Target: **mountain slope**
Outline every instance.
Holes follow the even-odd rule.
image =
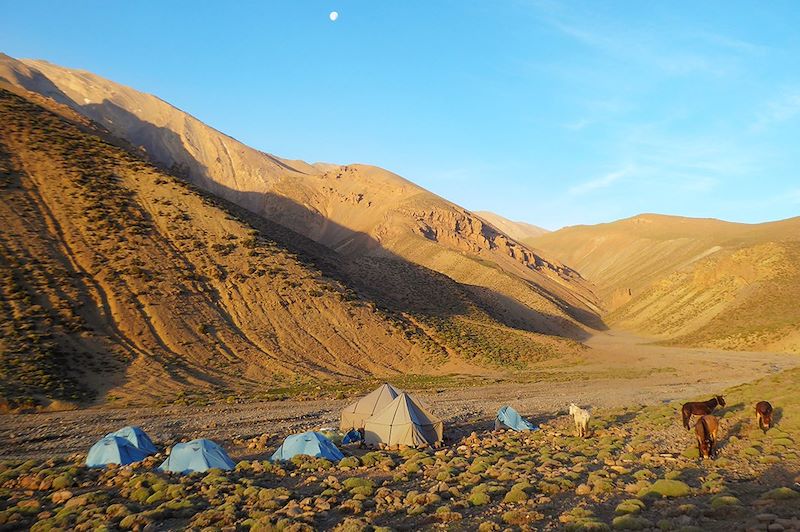
[[[442,275],[402,260],[371,256],[347,258],[288,229],[210,195],[148,164],[103,128],[65,106],[0,83],[0,310],[0,409],[55,400],[79,404],[107,399],[134,402],[174,399],[183,393],[260,393],[272,387],[324,381],[354,382],[368,376],[519,369],[544,359],[576,352],[577,343],[538,334],[508,316],[488,314],[473,291]]]
[[[353,377],[415,367],[421,352],[406,339],[404,332],[373,310],[347,302],[344,290],[199,195],[94,136],[80,132],[76,126],[4,90],[2,97],[3,254],[4,302],[4,352],[8,354],[3,369],[4,395],[14,395],[15,386],[58,395],[70,399],[86,398],[95,380],[100,388],[122,382],[137,387],[136,393],[146,393],[143,386],[157,386],[157,393],[186,386],[207,387],[229,382],[255,385],[284,382],[298,375]],[[65,364],[69,391],[57,380]]]
[[[151,159],[173,169],[203,188],[346,255],[400,258],[442,273],[462,284],[475,287],[473,295],[494,313],[504,314],[537,332],[579,338],[584,324],[600,327],[593,287],[571,268],[535,252],[469,212],[388,171],[365,165],[338,166],[289,161],[249,148],[157,98],[82,71],[70,70],[40,61],[16,61],[7,57],[0,58],[0,76],[15,84],[54,98],[109,129],[112,133],[144,149]]]
[[[563,260],[571,263],[598,286],[598,291],[610,312],[605,318],[609,323],[650,333],[677,343],[713,346],[736,349],[782,349],[800,352],[800,307],[796,303],[800,294],[800,218],[760,224],[740,224],[711,219],[697,219],[646,214],[606,224],[570,227],[526,241],[532,246],[546,250]]]
[[[529,238],[533,238],[550,232],[549,230],[524,222],[513,221],[491,212],[487,211],[476,211],[475,214],[494,227],[517,241],[522,242]]]

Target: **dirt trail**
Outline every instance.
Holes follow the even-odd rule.
[[[727,387],[800,365],[800,357],[792,354],[740,352],[647,345],[647,340],[628,333],[612,331],[594,337],[587,342],[591,348],[577,362],[544,370],[540,381],[523,383],[503,382],[479,387],[425,391],[418,394],[445,423],[452,439],[473,430],[489,429],[495,412],[502,404],[510,404],[532,419],[544,419],[563,413],[570,400],[599,409],[629,404],[653,404],[717,392]],[[139,424],[162,445],[184,438],[207,437],[228,445],[234,456],[246,455],[246,450],[231,445],[232,439],[253,437],[265,433],[279,437],[295,431],[336,425],[340,410],[349,400],[283,401],[200,407],[181,406],[120,409],[94,408],[77,411],[40,414],[8,415],[0,417],[0,457],[42,457],[86,451],[93,442],[106,433],[127,424]],[[277,445],[276,437],[268,449]]]

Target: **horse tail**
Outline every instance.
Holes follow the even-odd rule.
[[[706,456],[705,451],[706,444],[710,439],[710,432],[704,416],[701,416],[699,422],[696,426],[696,435],[700,457],[702,459]],[[707,449],[710,457],[711,452],[711,448]]]
[[[704,439],[709,438],[710,440],[710,431],[708,427],[707,423],[705,419],[705,416],[701,416],[700,421],[702,425],[703,431],[703,437]]]
[[[689,419],[691,416],[690,412],[686,405],[684,405],[682,409],[682,416],[683,424],[687,430],[690,430]]]

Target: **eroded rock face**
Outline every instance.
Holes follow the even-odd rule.
[[[561,276],[566,279],[581,278],[577,272],[556,261],[545,259],[529,248],[498,231],[475,215],[457,208],[447,209],[409,210],[409,215],[416,220],[418,233],[429,240],[442,243],[459,250],[479,254],[496,252],[507,256],[529,269]]]

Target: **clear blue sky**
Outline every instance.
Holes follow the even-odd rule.
[[[32,57],[90,71],[159,96],[251,146],[289,158],[343,163],[358,162],[380,165],[472,210],[484,209],[547,227],[606,221],[651,212],[755,222],[800,215],[800,4],[796,0],[761,2],[717,1],[607,2],[424,0],[299,0],[243,2],[0,1],[0,50],[16,57]],[[341,14],[335,23],[327,17],[333,9]]]

